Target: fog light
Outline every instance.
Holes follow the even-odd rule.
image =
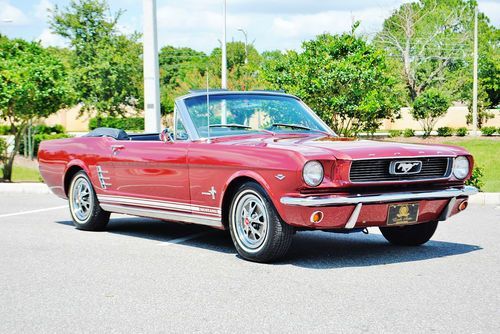
[[[463,201],[463,203],[462,201],[458,207],[459,211],[462,211],[466,209],[468,205],[468,202],[467,201]]]
[[[312,213],[310,218],[310,222],[316,224],[321,222],[323,218],[323,213],[320,211],[316,211]]]

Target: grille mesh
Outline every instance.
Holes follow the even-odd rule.
[[[451,158],[441,157],[430,157],[426,158],[377,159],[359,160],[353,160],[350,171],[350,178],[351,182],[366,182],[416,180],[433,179],[448,177],[451,171]],[[389,173],[389,168],[392,161],[422,161],[422,168],[420,172],[416,174],[406,175],[393,175]]]

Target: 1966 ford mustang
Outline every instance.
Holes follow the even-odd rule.
[[[438,224],[467,207],[468,196],[477,192],[476,188],[463,185],[471,173],[474,158],[460,147],[404,144],[340,138],[298,98],[283,93],[262,91],[244,92],[212,91],[208,92],[194,92],[175,100],[174,128],[157,134],[129,134],[119,129],[99,128],[82,137],[42,142],[38,156],[41,174],[54,193],[69,200],[69,207],[75,226],[83,230],[103,230],[112,212],[186,223],[200,224],[229,230],[236,249],[243,258],[266,263],[283,256],[290,247],[292,236],[297,230],[326,230],[336,232],[353,232],[376,226],[390,243],[411,246],[421,245],[431,238]]]

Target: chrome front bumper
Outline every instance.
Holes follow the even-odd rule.
[[[346,196],[319,196],[297,197],[289,197],[285,196],[280,199],[280,202],[285,205],[296,206],[314,207],[352,205],[374,203],[396,202],[418,200],[456,198],[456,197],[473,195],[478,192],[477,188],[470,186],[466,186],[460,189],[456,188],[451,188],[443,190],[410,192],[402,192],[368,195],[360,195],[362,194]]]
[[[478,192],[477,188],[470,186],[466,186],[463,188],[451,188],[443,190],[412,192],[402,192],[381,194],[369,195],[360,195],[362,194],[347,196],[319,196],[297,197],[281,197],[280,202],[285,205],[309,207],[342,206],[343,205],[356,205],[353,211],[345,226],[346,230],[354,228],[360,214],[363,204],[397,202],[419,200],[442,199],[449,199],[448,204],[441,213],[438,220],[443,221],[450,217],[454,206],[458,197],[474,195]]]

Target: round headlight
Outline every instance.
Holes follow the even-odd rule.
[[[303,172],[303,178],[306,184],[310,186],[315,187],[319,185],[323,180],[324,173],[323,168],[321,163],[317,161],[309,161],[304,165]]]
[[[459,156],[454,160],[453,169],[453,173],[455,177],[459,179],[463,179],[468,175],[469,171],[469,163],[468,159],[464,156]]]

